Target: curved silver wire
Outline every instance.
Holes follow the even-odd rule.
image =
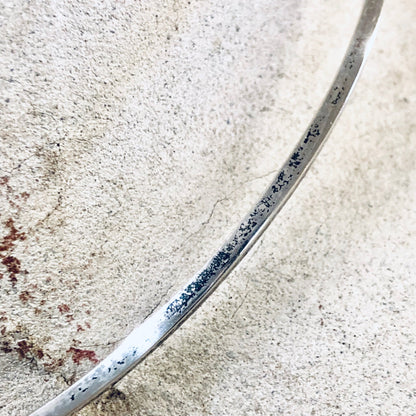
[[[30,416],[64,416],[69,415],[83,407],[122,378],[156,348],[190,316],[236,266],[262,234],[273,219],[283,206],[302,179],[324,143],[347,100],[358,77],[371,46],[379,16],[381,11],[383,0],[366,0],[356,29],[341,66],[329,91],[314,119],[273,181],[248,215],[244,218],[239,226],[218,251],[182,290],[131,332],[118,348],[81,379],[35,412]]]

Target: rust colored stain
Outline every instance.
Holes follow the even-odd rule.
[[[24,199],[26,202],[29,197],[30,196],[29,193],[25,192],[22,192],[20,195],[22,199]]]
[[[0,274],[0,279],[4,278],[3,277],[3,274],[1,272]]]
[[[45,354],[44,353],[41,349],[38,349],[34,351],[36,356],[37,356],[37,358],[41,359],[43,358]]]
[[[16,275],[21,273],[21,264],[20,260],[10,254],[10,252],[14,247],[16,241],[26,239],[25,233],[21,232],[15,227],[13,219],[9,218],[5,224],[8,229],[9,227],[9,232],[0,242],[0,255],[1,263],[6,266],[12,286],[16,286],[15,285],[17,281]],[[7,184],[3,177],[2,184]],[[4,253],[2,252],[9,252],[8,254]],[[2,274],[0,278],[4,277]]]
[[[98,363],[99,361],[96,356],[95,352],[91,350],[84,350],[72,347],[71,347],[67,352],[72,354],[72,358],[75,364],[80,364],[81,360],[86,359],[94,363]]]
[[[9,233],[4,237],[3,238],[0,244],[0,252],[3,251],[7,251],[13,248],[15,242],[19,240],[25,240],[26,236],[24,232],[19,232],[15,226],[12,218],[9,218],[5,224],[8,229],[9,227]]]
[[[30,360],[34,358],[41,359],[45,356],[44,351],[40,348],[35,346],[29,341],[25,340],[17,341],[17,347],[15,343],[15,345],[11,345],[9,341],[3,341],[1,344],[0,350],[6,353],[10,353],[14,351],[18,354],[20,360],[25,358]],[[2,335],[5,335],[5,331],[1,330]]]
[[[20,293],[19,297],[23,304],[24,303],[25,305],[30,298],[34,298],[33,297],[28,291],[24,291]]]
[[[7,185],[9,181],[9,177],[7,176],[2,176],[4,177],[0,177],[0,185],[5,186],[3,185]]]
[[[17,342],[18,347],[16,348],[15,349],[19,355],[20,360],[21,359],[26,358],[27,355],[30,351],[33,346],[33,345],[24,340]]]
[[[6,341],[4,341],[1,346],[0,349],[2,351],[5,353],[9,353],[13,351],[12,347],[11,349],[8,342]]]
[[[60,359],[53,360],[44,364],[45,369],[49,371],[55,370],[56,368],[61,367],[64,363],[64,359],[62,358],[58,358]]]
[[[21,272],[20,265],[21,265],[20,260],[13,256],[7,256],[2,259],[1,263],[6,266],[9,273],[13,274],[17,274]]]
[[[62,315],[63,314],[66,313],[70,311],[70,307],[66,304],[60,304],[62,305],[58,305],[58,309]]]

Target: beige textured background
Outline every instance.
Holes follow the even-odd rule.
[[[27,415],[87,371],[155,307],[175,292],[204,262],[261,192],[315,112],[338,66],[358,16],[362,1],[335,0],[183,1],[106,2],[2,1],[0,8],[0,415]],[[415,124],[416,76],[416,3],[412,0],[386,0],[376,45],[350,103],[309,175],[251,254],[188,323],[112,391],[79,413],[84,416],[248,415],[416,415],[416,259],[416,128]]]

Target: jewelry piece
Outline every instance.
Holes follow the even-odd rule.
[[[262,234],[294,191],[322,147],[347,100],[358,77],[373,41],[376,27],[384,0],[366,0],[352,40],[336,77],[323,103],[309,127],[299,141],[290,157],[251,211],[242,221],[240,225],[202,270],[193,277],[186,287],[131,332],[118,348],[81,379],[35,412],[30,416],[66,416],[83,407],[122,378],[156,348],[190,316],[236,266]]]

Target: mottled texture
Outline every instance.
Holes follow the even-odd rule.
[[[0,137],[0,415],[26,415],[90,368],[153,309],[181,286],[204,262],[260,194],[309,122],[338,66],[356,20],[361,1],[304,1],[214,2],[134,2],[129,3],[57,2],[3,2],[0,14]],[[79,413],[84,416],[113,415],[265,415],[416,414],[415,238],[416,226],[416,134],[415,121],[416,57],[414,53],[416,6],[411,0],[387,0],[376,45],[351,101],[309,175],[256,248],[192,319],[115,389]]]

